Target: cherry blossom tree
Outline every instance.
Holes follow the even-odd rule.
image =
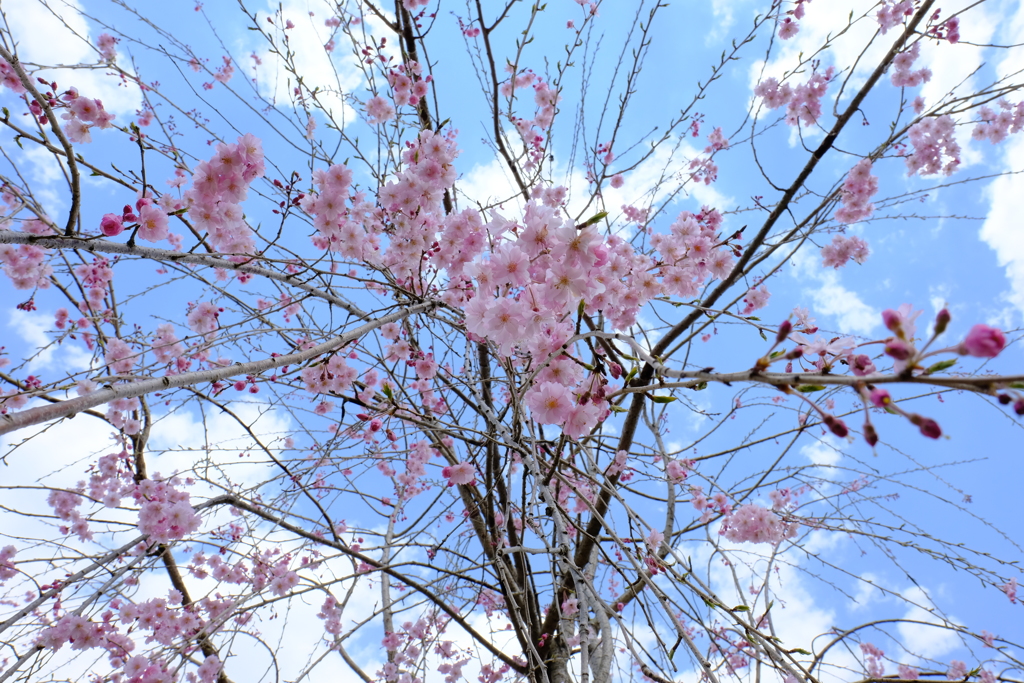
[[[731,24],[716,62],[669,71],[651,52],[691,30],[687,7],[580,0],[543,3],[417,0],[260,4],[175,6],[38,1],[1,4],[0,59],[4,165],[0,170],[0,252],[14,324],[42,321],[28,341],[10,335],[0,353],[3,515],[0,531],[0,680],[193,681],[725,681],[1020,681],[1020,641],[959,620],[917,576],[918,567],[948,567],[996,610],[1016,603],[1021,539],[972,513],[932,459],[947,431],[943,401],[1004,427],[1024,415],[1024,378],[1010,352],[1018,333],[981,316],[953,319],[954,302],[930,315],[892,295],[872,337],[820,331],[805,301],[779,302],[782,273],[799,261],[832,272],[872,268],[872,248],[896,218],[927,219],[910,204],[930,193],[1002,177],[965,153],[1010,140],[1024,128],[1020,46],[971,38],[986,3],[765,1]],[[931,91],[934,68],[985,49],[1002,65]],[[862,607],[819,624],[810,617],[808,591]],[[1000,536],[999,550],[943,534],[959,519]],[[730,172],[747,184],[749,198],[715,205]],[[829,26],[812,52],[791,49],[811,27]],[[25,30],[31,9],[60,31]],[[889,567],[901,580],[889,583],[863,567]],[[62,40],[77,45],[73,64],[58,56]]]

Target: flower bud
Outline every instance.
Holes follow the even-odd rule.
[[[919,427],[921,433],[925,436],[934,439],[938,439],[942,433],[938,423],[932,419],[921,416],[917,414],[910,415],[911,423]]]
[[[785,355],[785,360],[794,360],[798,359],[802,356],[804,351],[802,346],[797,346],[792,350]]]
[[[1024,416],[1024,399],[1018,399],[1014,404],[1014,409],[1015,413],[1019,416]]]
[[[902,319],[901,315],[896,311],[891,309],[887,309],[882,312],[883,321],[887,329],[901,337],[903,336],[901,323]]]
[[[937,315],[934,328],[935,335],[942,334],[946,329],[951,319],[951,315],[947,309],[943,308]]]
[[[976,324],[970,331],[964,341],[960,344],[959,351],[960,355],[969,355],[977,357],[986,357],[991,358],[997,356],[1003,349],[1006,343],[1005,336],[1001,330],[982,324]]]
[[[848,435],[849,431],[847,427],[843,421],[831,415],[825,415],[823,421],[832,433],[841,438],[844,438]]]
[[[111,237],[118,235],[124,230],[122,219],[120,216],[109,212],[102,217],[100,225],[101,232],[106,236]]]
[[[891,338],[886,341],[885,349],[885,353],[896,360],[903,361],[908,360],[911,356],[913,352],[913,347],[901,340],[895,338]]]
[[[1001,405],[1007,405],[1012,401],[1012,397],[1008,394],[998,394],[997,399]]]
[[[784,342],[788,337],[792,329],[792,323],[788,320],[784,320],[779,326],[776,338],[776,344]]]
[[[879,439],[877,432],[871,423],[866,422],[863,429],[863,434],[866,441],[872,448],[878,443]]]

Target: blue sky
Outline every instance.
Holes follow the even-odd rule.
[[[907,177],[902,159],[890,158],[874,165],[882,186],[874,219],[847,229],[867,240],[873,253],[864,265],[824,270],[816,247],[805,249],[770,280],[771,302],[757,314],[768,325],[785,320],[795,305],[809,308],[825,335],[882,338],[881,311],[907,302],[924,311],[919,327],[947,305],[954,319],[944,338],[952,344],[978,321],[998,326],[1017,342],[1024,319],[1024,196],[1024,135],[1013,136],[1000,147],[969,140],[969,125],[960,130],[964,164],[953,177]],[[285,178],[293,169],[309,179],[306,115],[289,104],[289,81],[232,3],[208,1],[200,12],[177,0],[144,9],[167,34],[161,36],[112,4],[76,0],[51,3],[67,27],[32,0],[5,0],[2,6],[25,62],[75,64],[96,58],[67,28],[95,40],[104,22],[121,32],[118,66],[138,73],[168,99],[153,98],[160,116],[196,108],[209,130],[196,129],[176,113],[180,147],[195,155],[190,166],[209,155],[210,130],[228,141],[249,129],[261,136],[276,166],[267,176]],[[787,463],[815,486],[805,499],[807,515],[833,504],[893,526],[922,519],[925,531],[1019,562],[1023,540],[1015,506],[1022,466],[1014,457],[1020,424],[990,400],[966,395],[894,389],[896,397],[922,396],[907,407],[939,420],[946,437],[928,442],[907,422],[891,415],[874,418],[887,448],[812,434],[789,450]],[[930,619],[924,611],[856,580],[858,574],[970,627],[1020,639],[1019,608],[963,571],[897,548],[897,562],[882,563],[869,538],[808,530],[804,546],[835,566],[793,552],[777,575],[789,600],[778,622],[786,640],[803,644],[818,633],[884,616]],[[775,46],[765,65],[767,33],[726,68],[692,112],[704,115],[700,138],[685,137],[686,123],[646,161],[627,173],[622,189],[604,188],[602,200],[614,218],[623,204],[639,204],[659,175],[678,173],[705,144],[706,134],[719,125],[734,145],[716,158],[720,179],[711,186],[691,186],[668,205],[653,226],[663,231],[679,211],[713,205],[726,214],[725,232],[758,226],[765,213],[752,207],[752,197],[775,197],[753,161],[749,107],[759,74],[779,75],[843,27],[848,11],[821,0],[809,4],[797,38]],[[707,79],[729,37],[744,36],[754,18],[755,2],[718,0],[695,8],[672,7],[662,10],[616,145],[612,171],[632,166]],[[604,4],[563,85],[562,111],[553,136],[551,180],[571,187],[570,211],[582,211],[591,191],[585,177],[583,148],[609,139],[613,117],[601,117],[607,92],[622,87],[626,67],[615,71],[632,8]],[[467,15],[464,5],[443,6],[431,31],[440,109],[459,131],[460,205],[507,198],[500,210],[511,216],[521,209],[490,145],[485,103],[467,59],[478,44],[461,36],[455,15]],[[935,77],[919,91],[929,106],[953,88],[979,88],[1024,66],[1022,53],[975,46],[1010,42],[1024,33],[1024,8],[1008,0],[975,7],[962,19],[962,45],[922,52]],[[310,82],[368,99],[367,83],[352,64],[343,40],[331,63],[319,47],[328,37],[325,6],[312,0],[288,0],[282,14],[296,23],[291,35],[297,66]],[[863,109],[866,126],[854,125],[831,155],[816,170],[807,187],[814,193],[828,192],[896,117],[900,94],[885,77]],[[772,112],[760,112],[756,159],[775,184],[788,185],[822,137],[821,131],[804,130],[804,142]],[[14,310],[25,294],[0,281],[2,344],[14,359],[43,342],[58,301],[51,291],[36,297],[37,313]],[[763,419],[778,431],[795,426],[797,403],[773,403],[774,392],[753,388],[741,397],[748,410],[699,445],[698,457],[733,445],[758,430]],[[748,369],[767,346],[749,326],[720,324],[709,342],[694,342],[690,363],[726,370]],[[581,7],[569,0],[551,1],[520,62],[541,74],[554,68],[573,33],[565,22],[582,23]],[[723,413],[734,403],[736,388],[712,387],[668,408],[670,448],[685,448],[714,420],[697,412]],[[103,101],[123,125],[143,106],[137,88],[122,85],[102,69],[53,71],[53,79]],[[1,132],[0,143],[56,218],[68,210],[59,171],[45,155],[13,146],[9,132]],[[774,440],[728,459],[710,459],[699,475],[721,487],[745,480],[779,451]],[[977,645],[970,656],[960,642],[923,626],[898,633],[913,651],[942,662],[988,656]],[[130,40],[135,35],[180,57],[193,50],[213,70],[228,53],[238,64],[230,94],[221,84],[206,92],[199,84],[212,79]],[[87,227],[133,198],[106,183],[87,178],[83,217]],[[81,476],[83,457],[106,446],[106,433],[72,424],[53,431],[80,440],[82,451],[66,449],[67,482]],[[850,67],[875,26],[863,20],[837,37],[822,66]],[[137,168],[137,150],[113,133],[95,133],[89,156],[124,169]],[[91,362],[80,348],[66,345],[47,351],[21,373],[81,371]],[[328,93],[322,100],[363,144],[375,135],[351,103]],[[963,359],[958,369],[1010,374],[1024,367],[1021,346],[1016,344],[987,365]],[[318,144],[338,162],[352,156],[322,113],[314,113]],[[197,430],[202,418],[192,406],[164,420],[166,446],[178,450],[173,435]],[[144,327],[185,315],[141,300],[130,311]],[[283,434],[294,428],[289,416],[270,409],[258,425],[263,434]],[[276,219],[254,197],[245,205],[250,220],[272,225]],[[157,185],[172,175],[172,165],[153,156],[146,168]],[[244,449],[245,436],[232,424],[217,424],[221,438]],[[495,33],[500,55],[512,54],[516,30]],[[154,278],[150,266],[138,266],[128,277],[140,287]],[[286,242],[308,250],[305,227],[286,234]],[[187,466],[187,451],[167,456],[164,471]],[[873,66],[888,38],[870,47],[860,64]],[[56,446],[45,438],[21,451],[41,455]],[[841,486],[867,476],[869,488],[844,494]],[[707,570],[721,591],[733,590],[725,573]],[[264,406],[255,398],[239,409],[254,418]],[[253,52],[263,61],[254,83],[248,80]],[[899,660],[898,650],[881,634],[873,640]],[[697,561],[712,562],[703,548],[685,546]],[[278,3],[252,4],[262,20]],[[798,220],[815,201],[810,196],[793,210]],[[378,644],[368,637],[358,643],[369,658]],[[866,65],[852,72],[851,88],[864,81]],[[861,16],[871,4],[857,1],[849,5]],[[181,302],[197,289],[180,285]],[[839,393],[836,402],[853,408],[850,398]],[[13,108],[9,91],[2,91],[0,101]]]

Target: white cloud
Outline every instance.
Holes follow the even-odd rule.
[[[202,416],[184,409],[157,417],[151,433],[151,446],[162,453],[150,465],[150,469],[168,476],[174,471],[185,472],[193,471],[205,478],[227,484],[227,476],[235,486],[255,486],[281,474],[267,458],[260,445],[265,446],[278,455],[282,439],[291,434],[292,422],[287,414],[257,402],[231,402],[230,409],[238,419],[215,408],[208,409]],[[251,453],[249,457],[238,457],[242,453]]]
[[[590,186],[582,169],[575,166],[569,169],[555,164],[548,167],[553,183],[570,189],[566,211],[573,216],[581,215],[583,220],[605,209],[613,219],[619,216],[623,205],[646,206],[664,201],[688,172],[689,161],[703,154],[700,148],[695,147],[686,140],[663,143],[646,161],[633,170],[623,175],[623,186],[614,189],[606,182],[602,189],[602,195],[594,202],[590,202]],[[461,198],[484,205],[502,201],[499,212],[508,217],[523,213],[523,201],[512,176],[499,157],[484,164],[478,164],[462,175],[455,185]],[[704,205],[724,210],[734,204],[734,199],[720,193],[716,186],[690,181],[681,199],[692,199],[692,210]],[[668,220],[674,219],[674,211],[670,208]],[[507,131],[510,136],[515,135],[515,131]]]
[[[1021,220],[1024,215],[1024,176],[1018,175],[1004,175],[992,181],[985,192],[990,206],[979,237],[995,251],[998,264],[1005,269],[1009,287],[1004,297],[1020,314],[1024,314],[1024,231]],[[1006,141],[1004,151],[1004,171],[1021,171],[1015,167],[1024,157],[1024,137],[1017,136]]]
[[[64,344],[58,345],[52,342],[46,331],[52,329],[54,319],[52,313],[11,310],[8,319],[8,327],[13,330],[32,351],[39,349],[24,368],[29,373],[37,374],[44,370],[52,380],[54,374],[77,372],[89,368],[91,363],[91,355],[84,350],[78,341],[66,340]],[[30,353],[25,353],[25,357],[29,357]]]
[[[801,447],[800,452],[813,464],[821,467],[832,468],[837,465],[842,458],[842,453],[840,450],[829,443],[832,439],[828,439],[811,442]]]
[[[932,602],[921,588],[914,586],[902,592],[902,596],[911,603],[904,615],[905,619],[926,623],[900,623],[898,627],[901,645],[909,652],[925,658],[939,658],[953,651],[959,644],[959,639],[955,633],[941,626],[943,622],[928,610],[933,608]],[[936,624],[931,626],[925,624]]]
[[[811,301],[814,312],[820,315],[832,316],[836,323],[836,329],[845,334],[869,334],[878,326],[881,313],[865,303],[857,293],[846,288],[841,281],[841,270],[821,268],[819,251],[815,250],[803,249],[793,257],[794,268],[791,273],[809,286],[802,290],[802,295]]]
[[[97,64],[101,58],[93,46],[95,37],[82,13],[83,9],[78,0],[65,0],[45,2],[38,0],[4,0],[4,11],[12,34],[17,42],[18,55],[23,61],[49,65]],[[81,95],[101,99],[105,109],[117,115],[131,114],[140,106],[141,96],[137,89],[123,87],[118,77],[108,75],[109,69],[101,65],[97,69],[49,70],[40,73],[57,81],[60,88],[77,87]]]
[[[320,88],[316,100],[333,118],[335,125],[346,125],[355,120],[355,112],[345,100],[344,95],[354,93],[364,100],[370,97],[369,92],[361,92],[366,86],[365,77],[353,54],[349,39],[340,31],[333,37],[337,47],[330,53],[324,47],[332,35],[332,29],[324,25],[325,20],[335,15],[330,3],[324,2],[315,5],[306,0],[286,0],[282,3],[272,0],[268,0],[265,13],[276,18],[279,7],[284,21],[292,21],[295,27],[287,31],[292,64],[308,89]],[[256,51],[263,64],[257,72],[260,93],[279,107],[290,108],[293,99],[292,90],[296,85],[294,76],[288,72],[284,60],[262,43]],[[368,14],[364,25],[368,36],[391,36],[391,32],[372,14]],[[389,45],[381,53],[400,61],[400,55],[394,51],[395,45]],[[353,27],[354,31],[364,30],[360,27]],[[275,30],[267,24],[268,30]]]

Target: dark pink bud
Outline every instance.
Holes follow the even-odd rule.
[[[109,212],[102,217],[100,227],[101,231],[105,236],[112,237],[121,233],[124,229],[122,219],[120,216]]]
[[[848,435],[849,431],[847,427],[843,421],[831,415],[825,415],[824,422],[831,432],[840,438],[844,438]]]
[[[942,334],[946,329],[951,319],[951,315],[947,309],[943,308],[937,315],[935,323],[934,331],[936,335]]]
[[[910,358],[913,352],[913,347],[901,340],[895,338],[891,338],[886,342],[885,349],[885,353],[896,360],[904,361]]]
[[[803,355],[803,346],[797,346],[783,357],[787,360],[795,360],[799,358]]]
[[[792,325],[789,320],[785,320],[780,325],[777,333],[776,344],[784,342],[787,338],[792,330]]]
[[[623,372],[621,365],[617,363],[613,362],[609,362],[608,367],[611,374],[614,379],[618,379],[622,376]]]
[[[864,437],[866,441],[870,446],[874,447],[879,440],[877,432],[871,423],[865,423],[863,430]]]
[[[1000,394],[997,398],[1001,405],[1007,405],[1012,401],[1012,397],[1008,394]]]
[[[1019,416],[1024,416],[1024,399],[1018,399],[1014,404],[1014,409],[1015,413]]]
[[[1003,332],[998,329],[982,324],[976,324],[970,331],[958,350],[963,355],[969,355],[977,357],[996,357],[1005,347],[1006,341]]]
[[[918,427],[923,435],[930,438],[937,439],[942,435],[941,429],[935,420],[915,414],[910,416],[911,423]]]
[[[887,309],[882,312],[883,321],[887,329],[896,334],[901,335],[901,315],[896,311],[891,309]]]

